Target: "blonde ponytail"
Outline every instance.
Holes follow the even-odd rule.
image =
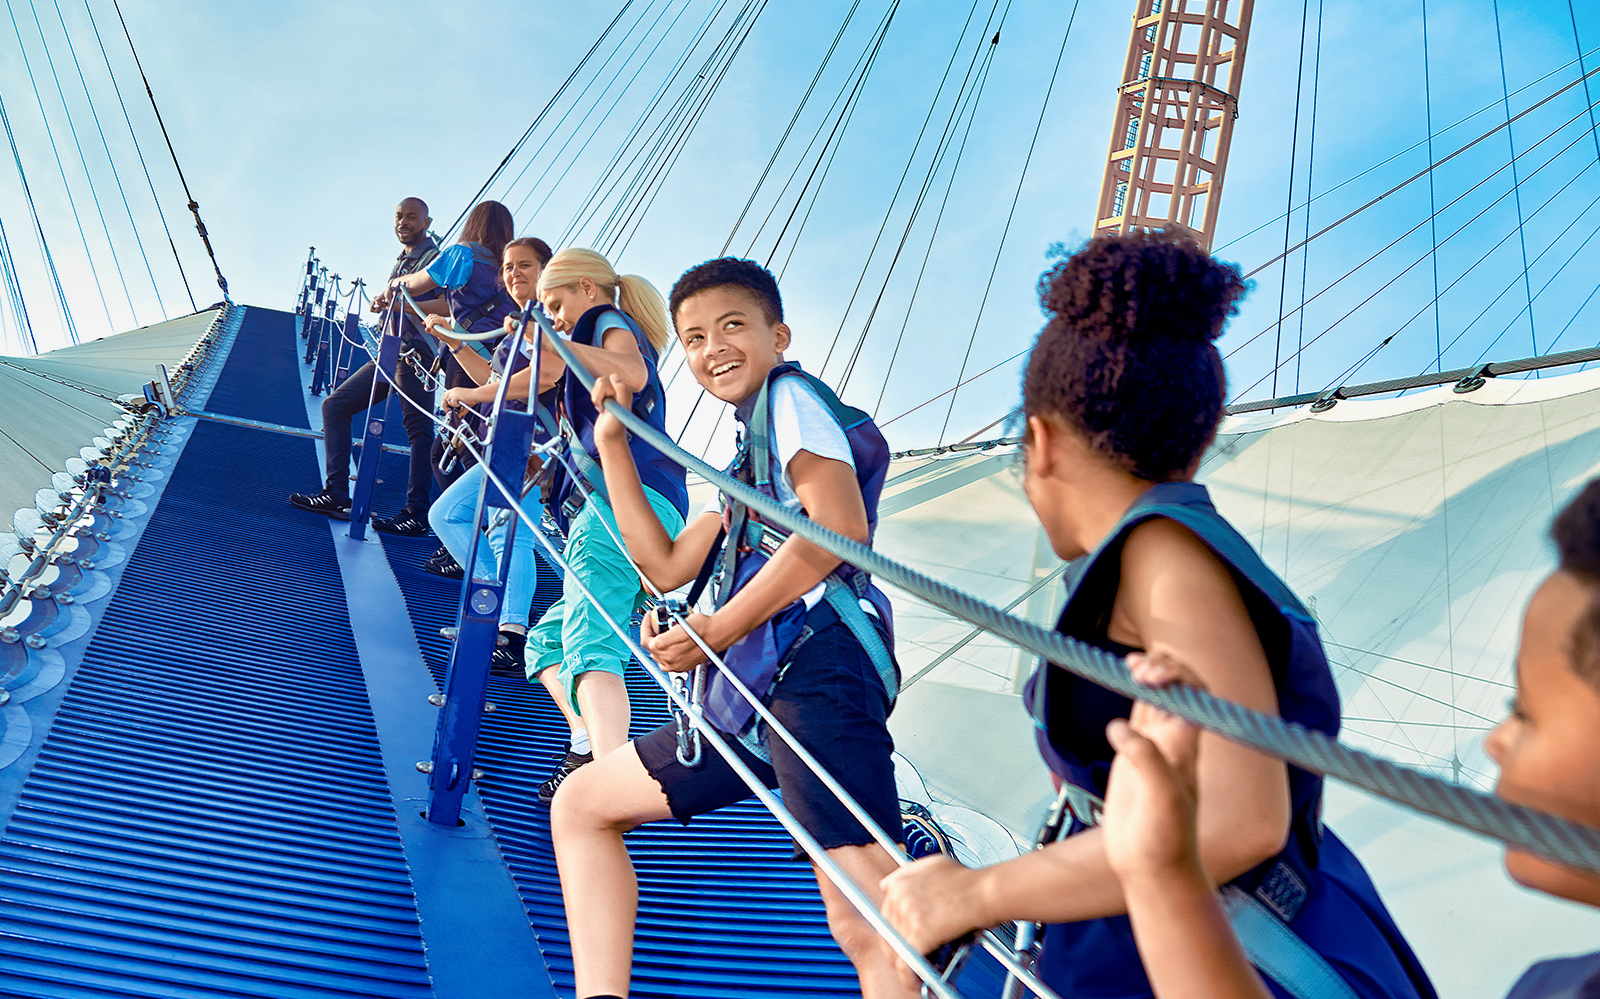
[[[615,305],[635,321],[659,355],[663,353],[669,341],[671,326],[665,303],[659,291],[646,279],[637,275],[618,276],[605,258],[593,250],[581,248],[569,248],[558,251],[543,269],[537,286],[540,293],[556,288],[571,287],[586,277],[605,292]]]

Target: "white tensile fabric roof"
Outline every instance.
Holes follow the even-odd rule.
[[[141,393],[141,386],[155,377],[157,364],[165,364],[170,370],[180,363],[208,328],[218,311],[214,309],[31,357],[0,357],[0,399],[4,399],[4,415],[0,417],[0,509],[9,525],[12,510],[33,506],[35,491],[50,483],[51,475],[125,411],[111,400],[121,395]]]
[[[1347,400],[1318,415],[1306,408],[1227,419],[1199,474],[1216,504],[1317,615],[1344,701],[1345,742],[1487,791],[1495,771],[1482,752],[1482,736],[1505,715],[1521,612],[1534,587],[1555,565],[1547,530],[1553,513],[1600,469],[1600,370],[1538,378],[1493,380],[1473,393],[1457,394],[1448,386],[1388,400]],[[1352,790],[1329,785],[1328,821],[1361,857],[1444,995],[1501,996],[1520,969],[1536,957],[1589,950],[1600,937],[1600,912],[1534,895],[1511,884],[1502,872],[1497,845]],[[981,810],[1028,837],[1052,789],[1032,747],[1031,726],[1014,691],[1032,663],[1004,642],[983,635],[955,651],[905,691],[891,723],[899,749],[917,766],[936,798]],[[886,553],[1004,608],[1057,567],[1026,504],[1008,452],[897,461],[885,491],[878,547]],[[973,629],[900,592],[894,592],[902,675],[913,678]],[[1053,581],[1014,609],[1041,623],[1052,623],[1062,598]]]

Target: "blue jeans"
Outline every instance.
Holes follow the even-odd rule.
[[[478,527],[475,517],[479,489],[483,479],[483,467],[475,464],[451,484],[428,511],[428,520],[434,532],[460,565],[466,566],[474,532]],[[511,550],[500,623],[528,627],[537,579],[535,561],[536,542],[529,527],[519,522]],[[510,520],[516,515],[509,510],[492,510],[493,525],[487,531],[487,540],[478,544],[472,573],[481,579],[498,576],[498,567],[506,557],[505,545]],[[535,489],[522,499],[522,510],[536,522],[543,515],[539,493]]]

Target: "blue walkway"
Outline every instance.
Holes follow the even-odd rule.
[[[192,433],[16,799],[14,814],[0,839],[0,997],[463,997],[474,970],[440,963],[493,964],[531,930],[549,971],[520,994],[572,993],[571,967],[545,813],[533,792],[563,748],[565,728],[540,688],[495,677],[478,765],[486,772],[477,790],[492,826],[491,871],[522,904],[527,921],[464,952],[458,927],[418,911],[414,886],[429,900],[443,891],[408,810],[425,785],[404,754],[432,739],[425,720],[394,739],[382,684],[389,662],[363,661],[370,626],[350,622],[350,607],[397,589],[405,606],[383,605],[383,618],[408,621],[420,656],[437,679],[448,651],[436,631],[453,614],[457,585],[419,572],[434,540],[383,538],[377,576],[341,576],[340,565],[373,571],[323,518],[290,508],[283,497],[318,482],[319,443],[267,431],[202,422]],[[792,860],[790,842],[774,821],[752,802],[683,827],[668,822],[630,835],[643,892],[634,996],[856,995],[854,974],[827,934],[810,867]],[[307,425],[292,320],[286,314],[250,308],[207,410],[266,422]],[[637,669],[630,678],[637,732],[664,721],[663,698]],[[377,511],[395,510],[404,481],[403,458],[385,455]],[[550,576],[540,600],[555,595]]]

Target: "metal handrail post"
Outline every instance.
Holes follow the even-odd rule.
[[[337,295],[337,284],[338,278],[335,274],[332,279],[335,284],[323,301],[323,314],[318,324],[319,330],[311,391],[312,395],[320,395],[329,388],[333,362],[332,353],[332,343]]]
[[[355,485],[352,491],[348,536],[356,540],[364,540],[371,509],[372,495],[376,482],[386,422],[387,402],[395,397],[392,393],[386,403],[371,406],[365,413],[365,432],[362,440]],[[374,386],[381,380],[396,385],[400,343],[399,328],[404,319],[402,310],[392,309],[384,326],[374,373]]]
[[[361,339],[358,314],[361,282],[359,278],[353,287],[341,334],[341,340],[337,366],[332,384],[335,388],[348,378],[354,355],[358,349],[364,350],[365,346]]]
[[[428,767],[430,798],[426,815],[430,822],[452,828],[459,824],[461,800],[475,775],[473,766],[482,719],[490,662],[495,646],[518,517],[512,508],[520,505],[520,496],[509,497],[493,486],[487,473],[480,483],[476,522],[481,528],[493,511],[510,510],[504,551],[495,578],[475,577],[477,546],[488,543],[481,529],[474,531],[466,561],[457,618],[457,636],[448,665],[432,760]],[[535,420],[532,413],[505,410],[504,401],[511,376],[523,368],[521,351],[513,345],[488,421],[485,464],[501,482],[522,483],[533,442]],[[525,306],[522,325],[525,330],[530,311]],[[536,382],[530,384],[530,394],[536,393]]]
[[[313,288],[308,300],[306,325],[307,335],[307,346],[303,361],[310,365],[316,355],[320,334],[320,319],[326,288],[326,268],[319,267],[312,279]]]
[[[310,250],[303,277],[295,310],[296,335],[303,340],[306,336],[307,318],[307,308],[316,265],[315,250],[314,245]]]

